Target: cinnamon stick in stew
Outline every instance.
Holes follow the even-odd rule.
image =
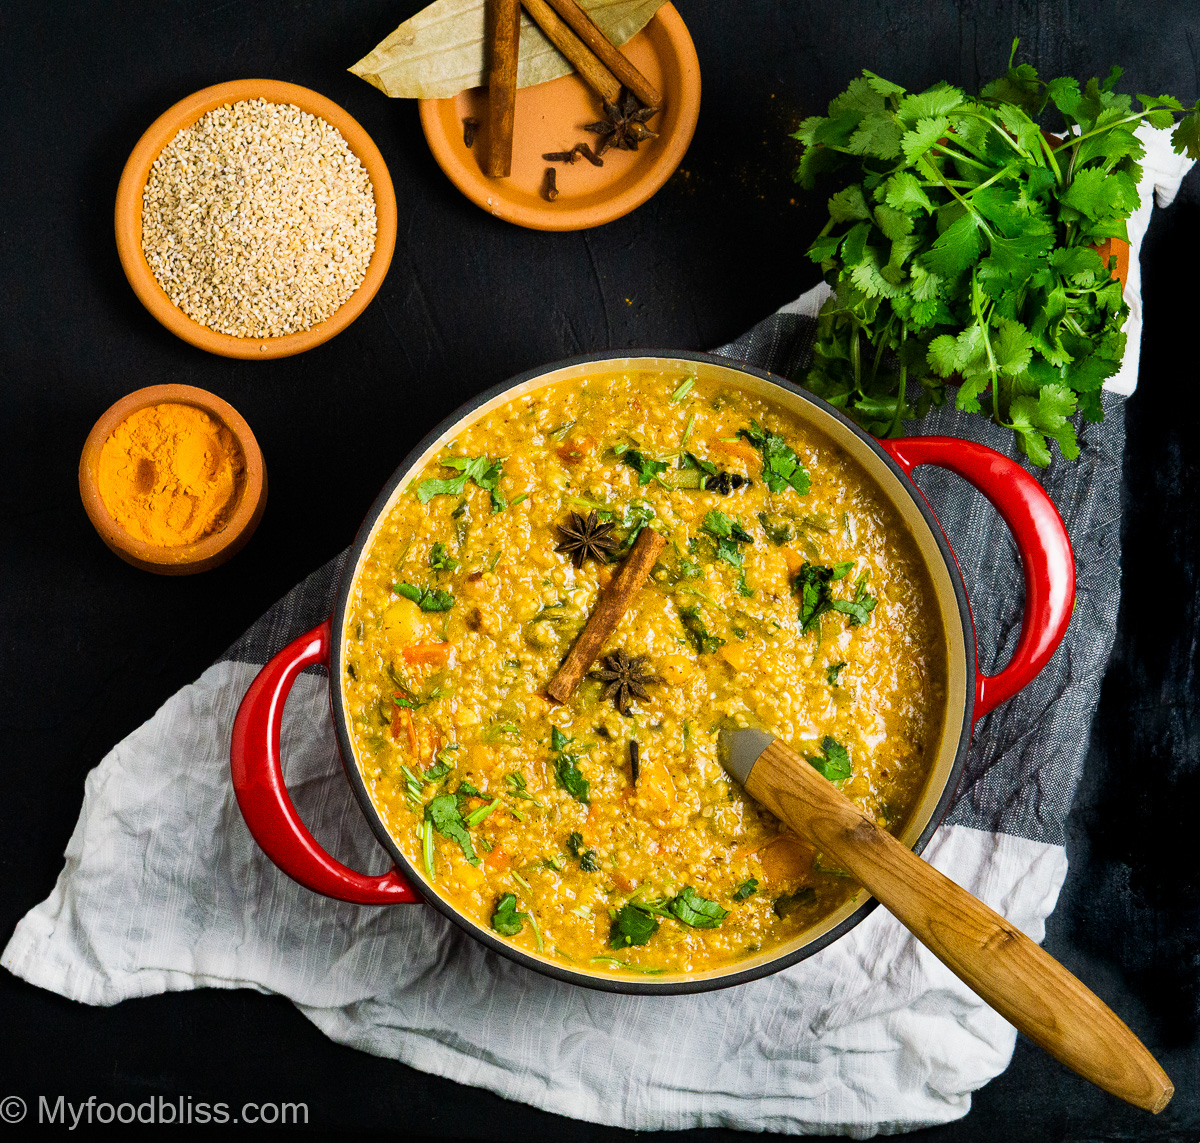
[[[520,19],[520,0],[490,0],[490,64],[488,86],[488,143],[484,169],[488,177],[507,177],[511,172],[512,149],[515,118],[515,107]]]
[[[666,544],[665,538],[650,528],[644,526],[618,572],[602,592],[588,621],[546,689],[548,695],[560,703],[567,702],[572,692],[595,661],[605,643],[615,630],[637,592],[643,585]]]
[[[657,108],[661,106],[662,97],[658,91],[631,61],[613,44],[585,11],[573,0],[546,0],[549,4],[614,75],[616,79],[633,93],[643,105]]]
[[[530,16],[546,36],[570,62],[585,82],[605,100],[614,104],[620,96],[621,84],[595,53],[584,43],[544,0],[520,0]]]

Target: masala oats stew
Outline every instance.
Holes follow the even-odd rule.
[[[559,381],[484,414],[409,480],[372,538],[350,598],[343,685],[358,767],[389,833],[438,894],[459,911],[521,949],[584,971],[655,974],[717,969],[795,938],[848,900],[859,887],[740,790],[717,760],[717,733],[723,726],[759,726],[790,743],[877,821],[896,831],[916,804],[941,732],[946,690],[945,640],[927,571],[900,516],[840,448],[780,407],[743,390],[681,374],[628,373]],[[606,586],[644,528],[657,530],[668,543],[592,667],[563,705],[549,700],[545,690]]]

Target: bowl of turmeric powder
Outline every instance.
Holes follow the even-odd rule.
[[[262,452],[248,424],[231,405],[205,390],[186,385],[166,384],[139,389],[118,401],[99,418],[85,442],[79,466],[80,493],[87,515],[106,545],[129,564],[164,575],[185,575],[207,570],[231,558],[249,539],[263,515],[268,489]]]

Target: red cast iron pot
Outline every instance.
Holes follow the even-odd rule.
[[[598,353],[535,370],[483,393],[437,426],[407,457],[376,499],[351,549],[332,616],[278,653],[260,672],[245,695],[234,725],[231,749],[232,780],[241,811],[254,838],[273,862],[300,884],[332,898],[367,905],[413,904],[424,900],[500,954],[550,976],[581,985],[621,992],[674,993],[701,991],[740,983],[775,972],[823,948],[863,919],[876,902],[861,891],[843,907],[787,943],[721,969],[634,979],[570,965],[518,949],[458,910],[427,883],[390,834],[372,802],[355,759],[341,685],[349,597],[372,537],[410,478],[470,423],[510,400],[547,385],[586,375],[632,371],[690,373],[739,387],[780,404],[857,460],[866,477],[895,507],[927,565],[945,632],[949,683],[944,720],[926,785],[900,838],[919,853],[947,811],[960,778],[974,722],[1026,685],[1047,664],[1065,633],[1075,598],[1073,553],[1060,515],[1037,481],[1016,462],[985,446],[943,436],[880,441],[866,434],[838,410],[783,379],[727,359],[703,354],[675,352],[616,358]],[[346,771],[364,814],[396,866],[383,876],[367,876],[342,865],[321,848],[299,817],[285,787],[280,758],[280,730],[285,700],[300,671],[314,664],[329,667],[332,716]],[[909,475],[924,463],[940,466],[960,475],[988,498],[1011,530],[1023,563],[1025,586],[1024,614],[1018,645],[1009,664],[995,676],[983,675],[977,667],[973,621],[958,564],[932,511]]]

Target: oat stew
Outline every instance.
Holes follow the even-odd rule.
[[[764,726],[792,744],[877,821],[899,834],[910,823],[947,734],[947,623],[910,525],[843,447],[769,396],[683,362],[671,370],[580,373],[496,403],[409,473],[374,526],[349,589],[339,651],[342,697],[355,766],[391,841],[451,909],[527,955],[574,972],[631,977],[713,974],[764,960],[867,899],[858,885],[744,794],[717,761],[717,733],[723,726]],[[659,531],[667,544],[593,666],[563,705],[547,698],[547,685],[642,529]]]

